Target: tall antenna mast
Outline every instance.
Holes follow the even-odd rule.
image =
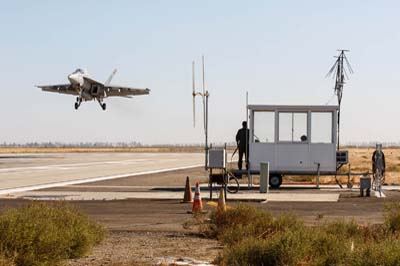
[[[207,171],[208,167],[208,149],[209,151],[208,144],[208,103],[209,93],[207,89],[206,90],[205,79],[205,71],[204,54],[202,57],[202,92],[196,91],[195,76],[195,63],[193,60],[192,65],[192,82],[193,116],[193,126],[195,127],[196,123],[195,122],[196,118],[195,109],[195,100],[196,96],[200,96],[202,98],[203,108],[203,121],[204,125],[205,143],[205,168]]]
[[[349,50],[336,50],[340,52],[338,56],[335,56],[336,60],[335,62],[327,74],[326,77],[332,76],[332,78],[335,78],[335,83],[334,92],[337,97],[339,109],[338,114],[338,119],[337,124],[338,122],[337,133],[337,150],[341,149],[340,148],[340,121],[341,105],[345,80],[349,80],[348,73],[353,74],[354,72],[346,56],[345,52],[349,52]],[[347,72],[346,70],[347,67]]]

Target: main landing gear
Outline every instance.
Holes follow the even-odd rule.
[[[74,106],[77,111],[80,106],[82,102],[82,98],[81,97],[78,97],[77,96],[76,101]],[[106,108],[106,103],[103,103],[102,99],[97,99],[97,100],[99,104],[103,111],[104,110],[105,112]]]
[[[107,110],[106,109],[106,103],[103,103],[101,99],[97,99],[97,100],[99,103],[103,111]]]

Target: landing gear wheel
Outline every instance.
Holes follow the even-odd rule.
[[[106,110],[106,103],[102,103],[104,104],[101,104],[102,109],[105,110]]]
[[[270,176],[269,180],[269,184],[272,189],[277,189],[281,186],[282,182],[282,176],[280,175],[274,175]]]
[[[76,111],[79,107],[79,103],[77,102],[75,102],[75,109]]]

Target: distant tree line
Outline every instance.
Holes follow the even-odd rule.
[[[204,146],[204,143],[197,143],[175,144],[142,144],[141,142],[134,141],[130,142],[82,142],[76,143],[54,142],[35,142],[21,143],[3,142],[0,147],[7,148],[17,147],[24,148],[120,148],[143,147],[189,147]],[[224,143],[212,143],[215,147],[224,145]],[[235,146],[235,143],[227,143],[228,146]]]
[[[0,147],[7,148],[17,147],[24,148],[90,148],[120,148],[143,147],[193,147],[204,146],[204,143],[196,143],[174,144],[143,144],[137,141],[132,141],[130,142],[81,142],[77,143],[71,142],[72,143],[60,142],[31,142],[23,143],[3,142]],[[348,142],[341,145],[344,147],[375,147],[376,143],[381,143],[377,142],[369,141],[371,142]],[[400,147],[400,142],[383,142],[382,144],[384,148],[395,147]],[[221,142],[213,142],[211,147],[221,147],[225,145],[225,143]],[[236,142],[228,142],[226,145],[231,147],[236,146]]]

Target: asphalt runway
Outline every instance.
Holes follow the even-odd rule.
[[[150,174],[189,168],[204,165],[204,153],[59,153],[53,154],[4,154],[0,155],[0,195],[58,186],[78,184],[89,182],[120,178],[137,175]]]

